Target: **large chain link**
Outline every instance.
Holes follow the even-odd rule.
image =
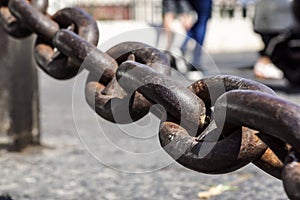
[[[11,35],[17,38],[23,38],[28,36],[32,34],[33,32],[27,25],[16,19],[9,10],[8,5],[9,1],[7,0],[3,0],[1,1],[0,2],[0,22],[5,30],[6,31]],[[46,13],[48,5],[48,0],[31,0],[28,2],[32,3],[32,5],[43,13]]]
[[[77,8],[64,8],[52,16],[45,14],[45,6],[48,1],[5,0],[0,2],[1,9],[0,18],[2,27],[11,35],[18,38],[26,37],[32,33],[37,34],[35,49],[35,57],[39,67],[48,74],[57,79],[66,79],[74,77],[83,67],[90,72],[86,85],[86,99],[88,103],[100,116],[114,123],[129,123],[140,119],[148,113],[152,105],[161,104],[167,113],[166,121],[162,123],[159,135],[160,141],[162,146],[168,154],[185,167],[204,173],[217,174],[230,172],[238,169],[251,162],[273,176],[282,180],[288,196],[292,199],[300,199],[300,107],[276,96],[273,90],[259,83],[234,76],[216,76],[205,78],[194,83],[187,88],[171,78],[169,63],[165,55],[155,48],[145,44],[134,42],[127,42],[119,44],[104,52],[96,48],[98,42],[99,34],[96,21],[84,11]]]

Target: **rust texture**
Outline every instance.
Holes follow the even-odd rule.
[[[43,13],[48,2],[42,1],[9,0],[0,2],[0,23],[10,35],[20,38],[36,33],[35,57],[38,64],[46,73],[57,79],[70,79],[83,69],[89,71],[85,92],[87,103],[102,117],[112,122],[119,123],[130,123],[144,117],[153,105],[160,104],[166,112],[154,112],[161,118],[163,113],[166,121],[162,121],[159,136],[161,145],[167,153],[179,163],[186,167],[203,173],[216,174],[232,172],[252,162],[267,173],[283,181],[285,191],[290,199],[300,199],[300,181],[299,155],[300,149],[300,107],[277,96],[273,90],[262,84],[238,77],[221,75],[204,78],[195,82],[187,88],[174,80],[170,76],[171,69],[167,57],[157,49],[146,44],[135,42],[125,42],[118,44],[104,53],[97,48],[99,34],[97,24],[93,18],[79,8],[64,8],[51,17]],[[22,113],[18,113],[16,107],[12,112],[15,118],[26,118]],[[293,8],[298,8],[299,0],[295,0]],[[19,101],[15,99],[14,104],[19,105]],[[8,56],[0,54],[0,58]]]

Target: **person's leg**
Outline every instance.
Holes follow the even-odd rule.
[[[166,49],[167,50],[169,50],[172,44],[173,40],[173,34],[171,29],[174,21],[177,10],[177,6],[175,0],[163,0],[163,27],[165,31],[167,40]]]
[[[259,52],[260,57],[258,58],[258,62],[263,64],[267,64],[271,63],[271,61],[269,57],[268,57],[266,53],[266,49],[268,45],[272,38],[276,36],[278,34],[260,34],[263,42],[264,44],[264,48],[260,51]]]
[[[275,34],[261,34],[261,37],[264,44],[264,48],[259,52],[260,55],[255,65],[254,66],[254,75],[259,78],[272,79],[282,79],[283,77],[283,72],[275,66],[272,62],[270,58],[266,53],[266,49],[271,39],[278,35],[279,34],[273,33]]]
[[[247,18],[247,12],[248,8],[247,10],[247,5],[248,4],[244,3],[242,5],[242,16],[244,19]]]
[[[293,0],[293,2],[292,6],[294,15],[296,19],[296,21],[297,19],[299,23],[300,21],[300,0]]]
[[[192,28],[192,32],[194,32],[191,34],[197,42],[201,45],[203,45],[206,29],[207,22],[210,17],[211,17],[212,5],[212,1],[210,0],[200,0],[202,1],[194,0],[190,0],[191,4],[197,13],[198,17],[198,18],[196,22]]]
[[[186,51],[187,46],[188,42],[191,37],[191,29],[194,24],[193,25],[193,20],[192,13],[194,10],[192,6],[189,1],[190,0],[179,0],[179,4],[181,9],[181,15],[182,23],[184,27],[187,32],[187,35],[185,39],[180,48],[181,52],[184,54]]]
[[[173,34],[171,29],[172,27],[173,21],[174,23],[174,17],[175,19],[174,13],[169,13],[171,12],[164,14],[164,25],[163,25],[165,30],[167,41],[166,39],[167,43],[166,46],[166,50],[169,50],[172,44],[173,40]]]
[[[207,24],[207,22],[211,16],[212,6],[212,1],[210,0],[200,0],[202,1],[194,0],[190,0],[191,4],[196,11],[198,15],[198,18],[196,22],[188,35],[192,37],[197,43],[196,47],[194,51],[193,59],[192,64],[197,67],[201,67],[201,55],[202,47],[204,42]]]
[[[187,33],[187,34],[180,48],[180,50],[181,50],[184,55],[187,49],[187,45],[190,39],[193,38],[193,33],[191,28]]]
[[[188,0],[178,0],[178,10],[179,18],[183,26],[183,27],[186,31],[190,30],[193,24],[192,25],[193,20],[192,13],[193,10]]]

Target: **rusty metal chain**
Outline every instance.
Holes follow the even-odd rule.
[[[0,3],[0,22],[2,26],[8,33],[14,37],[19,38],[23,38],[28,36],[32,34],[34,32],[33,31],[29,29],[26,25],[18,20],[13,16],[9,10],[8,5],[9,0],[2,0]],[[48,0],[30,0],[30,1],[34,7],[40,10],[41,12],[46,13],[46,12],[48,5]]]
[[[39,67],[49,75],[57,79],[68,79],[74,77],[81,71],[82,67],[90,72],[86,85],[86,99],[91,108],[104,118],[115,123],[129,123],[140,119],[148,113],[152,105],[159,104],[163,106],[167,114],[166,121],[162,122],[159,137],[162,146],[168,154],[185,167],[202,173],[217,174],[232,172],[252,162],[266,172],[283,181],[284,188],[290,199],[300,199],[300,107],[276,96],[273,90],[262,84],[234,76],[226,76],[222,75],[205,78],[194,83],[187,88],[174,80],[170,76],[169,62],[165,55],[155,48],[145,44],[134,42],[126,42],[119,44],[104,52],[96,48],[99,36],[97,24],[93,18],[82,10],[75,8],[64,8],[52,16],[46,15],[47,0],[28,1],[24,0],[1,0],[0,5],[0,22],[3,28],[11,35],[18,38],[26,37],[32,33],[37,34],[35,49],[35,58]],[[162,113],[153,113],[159,115]]]

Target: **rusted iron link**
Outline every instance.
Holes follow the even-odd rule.
[[[267,93],[276,95],[274,91],[268,87],[262,84],[257,83],[257,82],[239,77],[226,75],[220,75],[216,76],[208,77],[207,78],[199,80],[189,86],[188,89],[197,95],[205,103],[208,117],[210,117],[211,109],[217,99],[223,94],[228,91],[233,90],[255,90],[262,91]]]
[[[278,179],[281,179],[282,177],[282,172],[284,165],[281,159],[280,160],[276,154],[275,154],[273,149],[269,148],[268,148],[262,156],[258,159],[252,161],[253,164],[268,174]],[[276,149],[278,151],[284,153],[285,151],[284,146],[277,146]]]
[[[215,104],[215,101],[224,93],[233,90],[250,90],[263,92],[272,95],[276,95],[275,92],[268,87],[264,85],[251,80],[244,79],[239,77],[223,75],[219,76],[209,77],[192,84],[189,88],[199,96],[205,103],[209,107]],[[269,146],[269,148],[262,157],[252,162],[258,167],[277,178],[281,178],[281,174],[283,167],[283,161],[286,155],[285,144],[270,136],[266,136],[259,133],[258,135]],[[234,125],[229,125],[223,121],[219,124],[224,124],[225,126],[222,133],[226,135],[230,129],[233,129]],[[218,113],[222,115],[227,113],[223,112]],[[208,132],[204,132],[202,135],[204,136]]]
[[[186,130],[176,124],[169,122],[165,122],[160,131],[160,140],[161,144],[169,155],[182,165],[188,168],[202,173],[219,174],[231,172],[236,170],[263,156],[265,151],[267,150],[267,146],[257,137],[256,131],[244,127],[235,131],[223,140],[217,141],[216,140],[221,134],[220,129],[210,124],[208,128],[204,131],[206,133],[206,137],[200,140],[196,137],[191,137]],[[280,160],[275,163],[280,165]]]
[[[157,103],[163,106],[168,113],[176,120],[176,122],[181,124],[184,128],[188,129],[190,134],[196,135],[198,131],[198,128],[202,128],[204,125],[206,117],[206,112],[205,105],[202,100],[192,93],[187,88],[176,82],[169,77],[162,74],[157,73],[152,69],[145,65],[132,61],[126,61],[120,65],[117,71],[117,78],[119,83],[126,92],[130,93],[137,91],[141,93],[145,97],[153,103]]]
[[[215,174],[231,172],[244,166],[251,162],[273,176],[283,180],[284,188],[290,199],[300,199],[300,107],[277,97],[272,89],[256,82],[232,76],[216,76],[203,79],[196,82],[187,88],[176,82],[170,78],[170,68],[167,58],[158,50],[143,43],[127,42],[116,45],[105,53],[96,48],[98,41],[99,33],[96,21],[88,14],[77,8],[66,8],[59,11],[52,17],[46,15],[48,0],[1,0],[0,5],[0,23],[10,35],[20,38],[28,36],[34,32],[38,35],[35,50],[36,59],[40,67],[51,76],[58,79],[67,79],[73,77],[82,69],[86,69],[90,72],[86,86],[86,99],[90,106],[101,116],[108,120],[118,123],[128,123],[138,120],[148,113],[151,107],[156,103],[162,105],[167,113],[167,122],[162,122],[159,136],[160,142],[168,154],[185,167],[204,173]]]
[[[68,79],[74,77],[79,71],[81,64],[88,53],[83,50],[90,51],[95,48],[98,43],[99,33],[97,22],[89,15],[83,11],[77,8],[66,8],[61,10],[60,10],[54,15],[52,17],[53,20],[58,23],[61,29],[66,29],[71,27],[76,34],[73,34],[71,32],[57,32],[54,37],[51,43],[44,41],[42,37],[38,37],[35,47],[35,57],[38,64],[43,70],[51,76],[58,79]],[[72,41],[72,37],[76,37],[77,33],[79,37],[86,44],[78,46],[76,42]],[[58,48],[58,52],[55,52],[54,47]],[[60,37],[61,34],[64,34],[64,38]],[[65,52],[67,48],[68,52]],[[63,54],[61,50],[64,50]],[[87,53],[83,55],[83,53]]]
[[[296,151],[292,149],[287,157],[285,162],[285,166],[283,172],[282,177],[284,188],[288,196],[291,200],[299,200],[300,198],[300,154],[296,152]]]
[[[276,95],[276,94],[273,90],[268,87],[264,85],[251,80],[245,79],[240,77],[225,75],[219,75],[217,76],[207,77],[207,78],[197,81],[189,86],[189,89],[193,92],[204,101],[206,105],[210,107],[215,104],[216,100],[223,94],[226,92],[233,90],[251,90],[264,92],[269,94]]]
[[[206,140],[200,140],[196,137],[191,137],[187,131],[177,124],[169,122],[164,122],[160,131],[160,141],[166,152],[179,163],[188,168],[202,173],[215,174],[220,174],[234,171],[248,164],[262,155],[267,148],[267,146],[262,142],[259,139],[256,135],[257,131],[252,130],[245,127],[237,130],[225,139],[220,141],[214,141],[216,137],[220,136],[220,129],[214,127],[212,122],[206,131],[208,132]]]
[[[243,125],[273,136],[292,146],[295,151],[287,158],[288,161],[285,165],[282,178],[284,179],[286,192],[293,195],[300,195],[295,191],[300,191],[300,183],[299,162],[289,158],[292,154],[296,158],[297,153],[295,152],[300,150],[300,107],[297,105],[267,94],[258,92],[248,91],[232,91],[225,94],[218,99],[215,105],[216,114],[215,114],[217,125],[220,117],[218,114],[220,110],[226,110],[226,121],[231,123]]]
[[[264,154],[259,159],[252,161],[252,163],[267,173],[279,179],[281,179],[283,167],[284,167],[284,161],[287,155],[288,155],[287,144],[277,138],[274,137],[261,132],[256,135],[268,146],[268,148]]]
[[[78,64],[81,63],[80,68],[84,68],[88,70],[95,77],[97,77],[97,81],[100,81],[101,83],[108,84],[113,78],[115,74],[117,67],[117,62],[107,54],[103,52],[96,48],[96,46],[91,44],[82,38],[78,35],[69,30],[61,30],[57,33],[53,39],[53,44],[62,54],[67,56],[75,60]]]
[[[48,0],[31,0],[31,4],[35,7],[41,12],[45,14],[47,13],[48,5]]]
[[[36,8],[31,5],[24,0],[9,0],[8,6],[11,13],[16,17],[17,21],[24,24],[31,31],[46,39],[50,42],[51,40],[59,29],[59,28],[58,24],[45,15]]]
[[[300,150],[300,107],[297,105],[274,96],[262,92],[246,91],[238,90],[240,91],[232,91],[228,92],[219,98],[215,105],[215,117],[217,125],[221,123],[224,116],[219,116],[225,109],[226,113],[225,123],[228,123],[246,126],[273,136],[291,145],[299,152]]]
[[[0,22],[5,31],[15,38],[24,38],[30,36],[33,32],[27,26],[27,25],[21,22],[15,18],[9,10],[8,6],[9,0],[2,0],[0,3]],[[48,0],[32,0],[28,2],[34,7],[40,11],[44,13],[46,13],[48,5]]]
[[[70,28],[77,34],[91,44],[97,46],[99,38],[99,32],[96,20],[91,16],[87,13],[81,9],[75,7],[73,8],[65,8],[58,11],[51,17],[52,19],[53,20],[59,24],[60,29],[67,29],[71,26],[74,26]]]
[[[59,79],[67,79],[75,76],[80,68],[80,66],[89,53],[95,49],[98,41],[99,35],[97,24],[93,18],[84,11],[77,8],[67,8],[59,11],[51,18],[48,16],[44,15],[24,0],[9,0],[9,7],[11,11],[16,17],[20,21],[28,26],[30,30],[38,34],[38,38],[36,44],[36,59],[39,66],[47,73],[53,77]],[[111,57],[103,53],[101,59],[96,59],[97,61],[106,59],[99,64],[108,63],[113,65],[115,62]],[[63,29],[68,27],[80,35],[74,34],[70,31],[64,30]],[[98,72],[102,68],[92,67],[94,71]],[[54,47],[58,49],[58,52],[53,51]],[[111,77],[113,73],[109,72]],[[64,55],[60,53],[64,51]]]
[[[205,103],[209,107],[215,104],[215,101],[225,92],[232,90],[247,90],[260,91],[271,95],[275,95],[274,91],[262,84],[259,84],[251,80],[247,80],[242,78],[231,76],[217,76],[213,77],[210,77],[206,79],[200,80],[189,87],[192,91],[196,93]],[[269,136],[263,136],[262,134],[258,134],[261,139],[264,138],[264,142],[270,147],[260,159],[253,161],[254,164],[263,170],[277,178],[281,178],[281,174],[283,167],[283,160],[286,155],[285,144]],[[208,134],[205,131],[202,135]],[[220,124],[224,124],[223,120]],[[219,112],[219,114],[224,113],[224,112]],[[223,84],[224,88],[221,88]]]
[[[120,86],[114,77],[108,85],[94,81],[99,79],[99,77],[92,78],[93,74],[91,72],[86,89],[86,93],[87,101],[92,108],[102,117],[110,121],[121,124],[128,123],[139,120],[147,114],[152,104],[147,100],[140,93],[136,92],[128,95]],[[123,42],[109,49],[106,53],[116,60],[120,64],[127,60],[132,60],[149,65],[149,67],[153,68],[156,72],[161,73],[166,75],[170,75],[170,69],[168,61],[163,53],[156,49],[146,44],[138,42]]]
[[[257,135],[258,132],[239,125],[232,126],[225,123],[225,119],[221,119],[223,123],[216,126],[213,119],[207,128],[197,137],[191,137],[186,130],[175,124],[168,122],[164,123],[160,132],[160,141],[165,150],[175,159],[185,167],[201,172],[217,174],[221,173],[230,172],[239,168],[255,160],[259,160],[266,157],[266,154],[274,156],[274,163],[266,166],[275,168],[275,163],[277,171],[273,173],[279,178],[278,174],[280,174],[282,167],[282,163],[268,147],[265,143],[261,141]],[[253,90],[262,91],[274,95],[274,91],[260,83],[232,76],[221,76],[223,75],[206,78],[198,81],[191,85],[189,89],[202,99],[208,107],[214,106],[215,101],[223,94],[231,90]],[[225,112],[220,112],[221,116],[225,118]],[[219,136],[223,134],[223,138]],[[262,161],[266,162],[266,158]]]
[[[118,65],[114,59],[109,54],[121,57],[117,59],[120,63],[121,62],[123,54],[133,55],[134,59],[139,59],[140,61],[156,67],[158,69],[160,68],[161,72],[169,74],[170,72],[168,68],[168,61],[162,53],[156,49],[145,44],[134,42],[130,42],[122,43],[110,49],[107,53],[103,53],[84,39],[68,30],[60,30],[53,39],[53,44],[60,52],[82,64],[81,68],[85,68],[91,72],[87,82],[86,93],[86,99],[90,106],[101,116],[108,120],[115,122],[116,120],[116,116],[121,114],[112,114],[119,112],[119,108],[123,109],[128,107],[128,104],[133,106],[130,113],[134,121],[139,119],[149,112],[148,111],[151,105],[143,96],[137,93],[132,102],[134,103],[127,103],[126,94],[116,81],[115,78],[115,72]],[[127,117],[122,120],[118,119],[118,123],[128,123],[133,121]],[[125,49],[121,46],[126,46],[126,51],[121,54],[121,51],[115,49]],[[143,54],[149,55],[149,57],[142,57]],[[110,103],[113,101],[113,105]]]
[[[137,42],[123,42],[111,48],[106,52],[108,54],[115,59],[118,63],[120,65],[124,62],[128,60],[129,55],[134,55],[134,61],[143,64],[150,66],[153,69],[158,73],[164,74],[168,76],[172,75],[171,74],[171,70],[169,62],[165,55],[163,54],[157,49],[143,43]]]

